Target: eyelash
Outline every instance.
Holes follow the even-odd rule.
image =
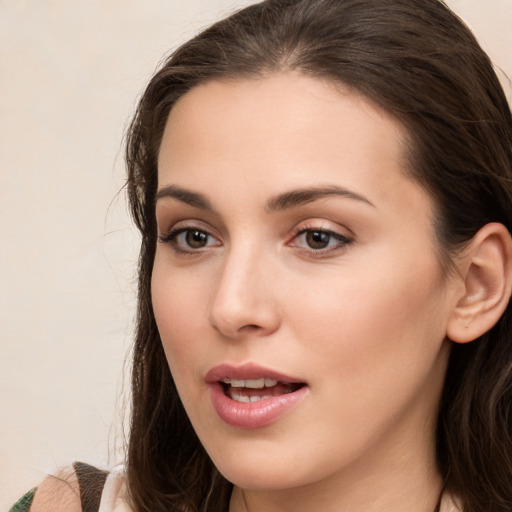
[[[330,229],[326,229],[310,226],[296,229],[287,245],[297,247],[301,250],[317,256],[325,255],[333,251],[335,251],[347,246],[353,242],[353,238],[348,237]],[[173,250],[177,253],[186,255],[196,254],[209,247],[221,245],[222,244],[208,244],[209,239],[217,240],[214,236],[206,230],[197,227],[189,226],[172,229],[166,236],[158,236],[159,242],[170,245]],[[310,241],[304,243],[310,247],[301,247],[295,243],[300,237],[309,234],[314,234],[319,235],[319,238],[328,236],[327,244],[330,244],[333,239],[336,242],[334,247],[326,247],[314,248],[310,246]],[[206,245],[199,247],[190,247],[190,245],[186,240],[180,244],[178,239],[180,235],[193,233],[206,237]],[[322,244],[322,239],[318,241]]]
[[[185,254],[191,254],[199,252],[202,249],[212,246],[207,244],[204,247],[196,248],[189,247],[188,249],[183,248],[179,243],[178,238],[182,234],[193,233],[205,235],[212,239],[216,239],[209,232],[204,229],[199,228],[191,226],[182,227],[173,229],[165,236],[159,236],[158,238],[161,243],[170,245],[174,251],[178,253]]]
[[[344,248],[353,242],[353,238],[341,234],[332,230],[311,226],[303,227],[297,229],[293,235],[288,245],[296,245],[294,242],[304,235],[311,234],[315,234],[329,237],[327,242],[329,245],[333,239],[337,243],[332,247],[312,248],[308,242],[305,243],[310,247],[302,247],[303,250],[318,256],[327,254],[334,251]]]

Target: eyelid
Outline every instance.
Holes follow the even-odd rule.
[[[313,218],[299,222],[292,230],[291,238],[306,231],[321,231],[335,234],[347,239],[355,240],[356,236],[354,232],[350,228],[328,220],[320,218]]]
[[[209,234],[215,238],[219,239],[218,231],[213,228],[210,224],[197,218],[187,218],[169,219],[164,222],[157,222],[158,238],[165,238],[170,234],[179,230],[194,230],[203,231]]]
[[[196,231],[205,233],[213,238],[217,238],[211,234],[207,229],[201,228],[190,226],[192,227],[186,227],[172,228],[164,235],[158,235],[159,241],[163,243],[167,243],[174,239],[179,235],[185,232],[190,231]]]
[[[327,226],[325,220],[317,219],[319,220],[310,220],[302,222],[295,227],[287,243],[286,244],[290,246],[295,247],[309,254],[320,256],[344,249],[348,245],[355,241],[355,235],[350,229],[346,228]],[[304,247],[294,244],[294,242],[303,234],[315,231],[325,233],[333,237],[333,238],[339,242],[333,247],[328,247],[316,249]],[[344,230],[348,233],[343,233]]]
[[[340,241],[340,243],[350,243],[354,240],[342,234],[337,232],[330,229],[318,228],[314,228],[310,229],[308,228],[300,230],[292,239],[293,240],[304,234],[311,232],[316,232],[323,233],[327,234]],[[313,250],[315,249],[310,249]]]
[[[194,219],[184,221],[180,221],[172,225],[165,234],[158,234],[158,242],[169,245],[177,254],[199,254],[211,248],[220,246],[222,243],[219,236],[213,233],[214,230],[210,227],[205,227],[204,222]],[[189,232],[190,231],[195,231],[203,233],[218,243],[209,244],[203,247],[196,248],[192,247],[184,248],[179,245],[177,238],[183,233]]]

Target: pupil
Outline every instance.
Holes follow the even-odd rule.
[[[327,233],[319,231],[312,231],[307,233],[306,237],[307,243],[311,248],[317,249],[321,249],[327,247],[329,243],[330,239],[330,235]]]
[[[207,242],[208,235],[206,233],[199,231],[188,231],[186,235],[186,240],[188,245],[193,248],[200,248],[205,246]]]

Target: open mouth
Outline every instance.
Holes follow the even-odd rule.
[[[280,381],[269,378],[247,379],[243,380],[224,378],[219,381],[223,389],[225,395],[229,398],[235,401],[245,403],[249,403],[261,401],[292,393],[305,386],[305,383],[293,383]]]
[[[308,396],[309,383],[305,381],[276,371],[251,362],[243,364],[232,364],[228,363],[220,364],[210,369],[205,375],[204,379],[211,391],[210,395],[215,412],[223,422],[231,427],[246,429],[257,429],[271,425],[287,414]]]

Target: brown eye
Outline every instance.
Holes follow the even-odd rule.
[[[318,249],[322,249],[327,248],[331,239],[331,234],[327,232],[323,231],[307,231],[305,234],[305,240],[307,244],[310,248],[318,250]]]
[[[220,241],[208,232],[204,230],[195,228],[185,228],[173,229],[167,236],[159,236],[159,242],[170,245],[176,253],[187,253],[200,252],[201,250],[222,245]]]
[[[185,233],[185,239],[186,243],[190,248],[197,249],[207,246],[208,242],[208,238],[209,236],[206,232],[197,230],[187,230]]]
[[[342,249],[352,243],[353,240],[337,232],[326,229],[308,229],[306,228],[297,233],[290,245],[296,247],[307,250],[312,254],[322,255],[325,256],[338,249]]]

